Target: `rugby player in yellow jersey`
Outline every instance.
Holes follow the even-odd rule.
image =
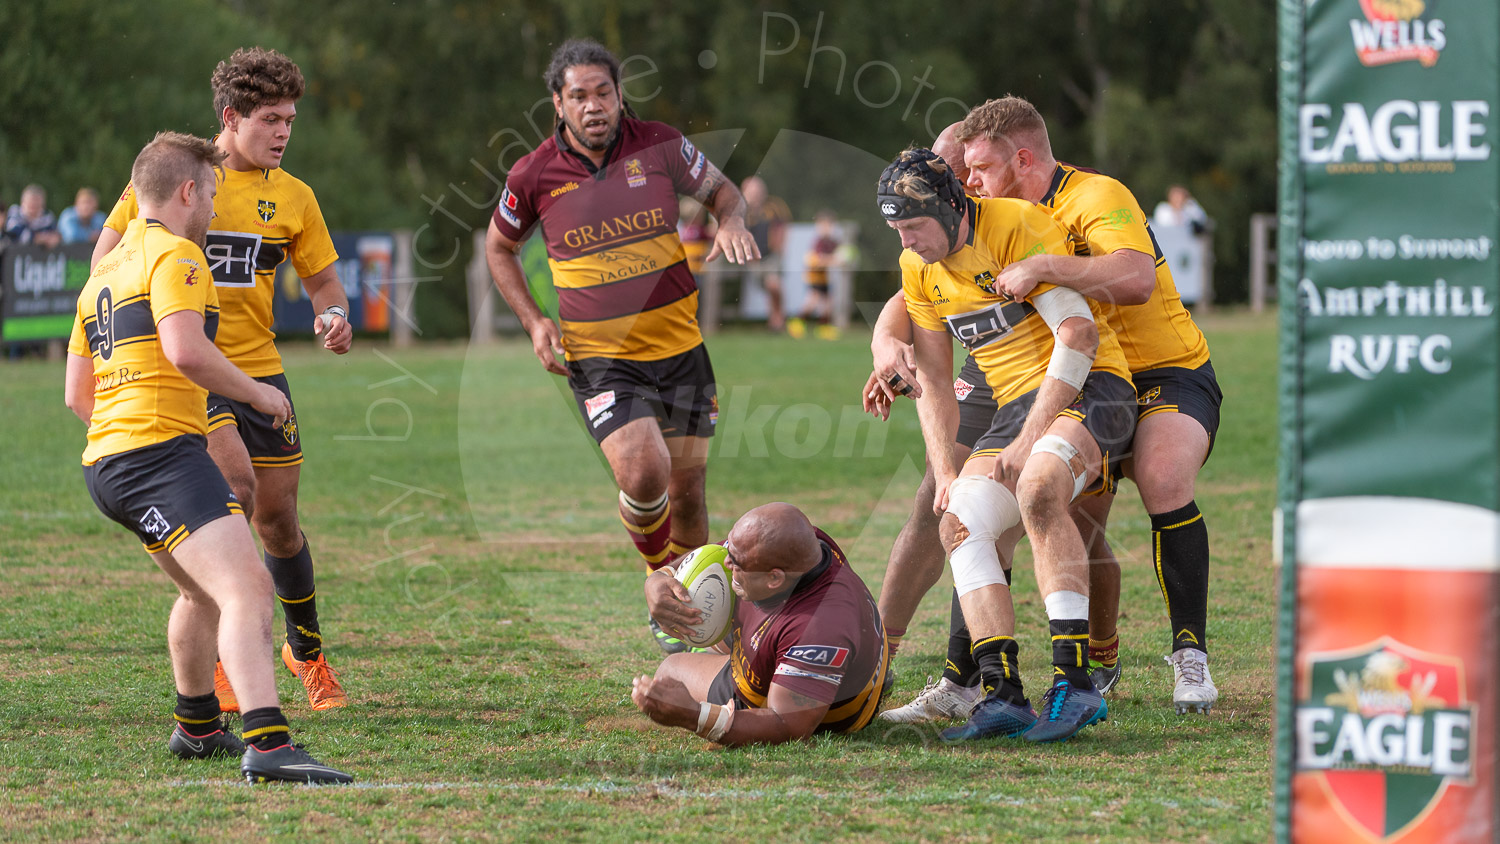
[[[1139,419],[1133,454],[1125,466],[1151,519],[1154,566],[1171,621],[1174,706],[1178,713],[1209,710],[1219,697],[1207,665],[1206,627],[1209,562],[1208,530],[1194,499],[1197,473],[1209,456],[1219,423],[1222,395],[1209,359],[1209,346],[1178,297],[1173,278],[1134,196],[1116,179],[1055,161],[1042,117],[1028,101],[1014,96],[988,101],[969,112],[957,135],[971,170],[969,186],[984,196],[1021,198],[1047,208],[1067,230],[1077,249],[1074,256],[1043,256],[1018,262],[996,278],[996,289],[1015,297],[1026,297],[1036,285],[1049,283],[1072,288],[1103,304],[1126,357],[1138,393]],[[1096,677],[1112,685],[1118,676],[1116,623],[1120,585],[1119,566],[1103,537],[1109,502],[1090,512],[1098,528],[1090,532],[1093,656]]]
[[[336,273],[337,256],[312,189],[280,168],[305,83],[298,67],[281,53],[258,48],[238,50],[212,73],[214,104],[222,128],[214,143],[226,154],[205,251],[223,310],[216,345],[241,371],[291,397],[271,326],[276,267],[290,258],[316,311],[313,332],[324,335],[324,348],[341,355],[349,351],[353,334],[347,320],[348,301]],[[324,654],[310,549],[297,515],[297,495],[303,458],[296,416],[280,427],[253,407],[218,393],[208,398],[209,451],[256,528],[285,618],[286,640],[280,652],[287,669],[302,680],[314,710],[346,706],[346,695]],[[95,262],[113,247],[139,211],[133,186],[128,186],[109,217],[94,253]],[[221,668],[216,673],[216,687],[226,711],[238,708],[234,693]]]
[[[888,225],[900,235],[903,294],[914,329],[915,374],[922,391],[917,408],[936,484],[934,509],[944,513],[939,526],[987,692],[966,723],[942,733],[949,740],[1024,735],[1030,741],[1060,741],[1107,717],[1107,704],[1091,682],[1087,661],[1088,579],[1083,540],[1068,513],[1069,504],[1083,493],[1109,493],[1134,428],[1133,388],[1114,334],[1080,294],[1066,288],[1039,285],[1024,301],[996,292],[994,280],[1005,266],[1033,254],[1067,255],[1071,248],[1061,227],[1031,204],[1016,200],[976,200],[968,198],[944,161],[927,149],[908,149],[885,169],[878,184],[877,204]],[[1023,529],[1032,541],[1037,579],[1049,620],[1054,681],[1034,713],[1021,687],[1007,562]],[[960,470],[953,454],[959,407],[949,388],[952,375],[951,341],[956,338],[975,356],[999,408]]]
[[[291,403],[278,388],[249,378],[215,348],[213,341],[221,317],[202,246],[214,210],[215,173],[225,154],[207,140],[175,133],[161,133],[140,152],[131,172],[142,212],[124,230],[117,246],[97,264],[79,298],[66,369],[65,403],[88,427],[83,473],[92,499],[104,514],[135,532],[154,561],[180,588],[167,631],[177,695],[169,751],[184,759],[240,756],[242,774],[250,781],[351,782],[352,776],[319,763],[290,742],[290,730],[278,702],[270,651],[271,585],[238,501],[207,452],[207,389],[252,406],[278,427],[291,417]],[[221,658],[245,709],[241,739],[225,731],[213,681],[216,654]]]

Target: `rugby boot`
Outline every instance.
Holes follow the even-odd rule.
[[[223,669],[222,662],[217,662],[215,667],[214,680],[214,690],[222,712],[239,712],[240,710],[236,695]]]
[[[662,629],[655,619],[651,618],[648,613],[649,628],[655,640],[663,653],[668,655],[687,651],[691,648],[688,643],[672,636]]]
[[[252,745],[245,748],[241,763],[241,772],[249,783],[254,784],[275,781],[299,782],[310,784],[332,784],[353,782],[354,776],[323,764],[302,749],[289,742],[279,747],[268,750],[261,750]]]
[[[1025,734],[1026,740],[1036,742],[1065,741],[1085,727],[1107,719],[1108,711],[1107,703],[1097,689],[1079,689],[1066,679],[1059,679],[1047,692],[1040,703],[1038,720]]]
[[[1182,648],[1164,659],[1173,666],[1174,682],[1173,703],[1177,713],[1181,715],[1190,712],[1208,713],[1219,696],[1208,668],[1206,652],[1192,648]]]
[[[226,756],[241,756],[244,752],[245,746],[241,740],[231,732],[224,729],[221,722],[220,729],[206,736],[192,736],[186,733],[180,724],[176,725],[167,743],[168,750],[181,759],[205,759]]]
[[[943,730],[940,735],[944,741],[953,742],[979,739],[1012,738],[1023,735],[1038,722],[1037,715],[1028,702],[1015,703],[992,694],[980,701],[965,724]]]
[[[304,661],[296,659],[289,643],[284,643],[282,650],[282,659],[288,670],[300,679],[307,691],[311,707],[315,710],[326,710],[347,706],[347,697],[333,670],[321,652],[316,658]]]
[[[911,701],[903,706],[879,712],[877,719],[891,723],[926,723],[938,720],[967,718],[981,696],[980,686],[963,687],[944,677],[934,682],[929,675],[927,686]]]
[[[1101,695],[1108,695],[1118,682],[1122,673],[1121,663],[1117,661],[1113,667],[1107,667],[1096,661],[1090,659],[1090,679]]]

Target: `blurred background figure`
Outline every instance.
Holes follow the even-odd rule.
[[[677,225],[678,234],[683,246],[690,271],[696,276],[703,271],[706,257],[711,248],[716,226],[702,205],[689,196],[681,196],[679,204],[679,219]]]
[[[761,253],[761,258],[749,265],[745,281],[758,280],[769,301],[767,327],[770,332],[780,332],[786,327],[782,298],[781,259],[786,224],[792,219],[789,208],[781,198],[770,195],[767,185],[761,177],[752,175],[743,181],[741,190],[747,206],[745,222]]]
[[[840,266],[844,257],[838,232],[836,216],[832,210],[823,209],[815,217],[815,241],[806,255],[806,277],[808,288],[799,316],[788,321],[787,333],[794,338],[801,339],[807,335],[807,321],[817,320],[816,334],[820,339],[837,340],[839,330],[831,324],[831,301],[829,295],[829,271]]]
[[[99,238],[107,215],[100,210],[98,193],[93,188],[85,187],[78,190],[73,205],[63,210],[58,219],[58,230],[63,243],[93,243]]]
[[[55,216],[46,209],[46,192],[41,186],[33,184],[27,186],[22,193],[20,203],[10,207],[7,213],[4,226],[4,238],[20,244],[32,244],[54,248],[61,242]]]
[[[1189,226],[1193,235],[1201,235],[1208,230],[1209,220],[1203,209],[1183,185],[1172,185],[1168,190],[1166,199],[1158,204],[1153,211],[1152,224],[1160,226]]]

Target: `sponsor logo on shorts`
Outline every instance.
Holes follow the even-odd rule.
[[[503,191],[499,208],[502,218],[518,229],[521,225],[520,220],[516,212],[518,201],[514,194],[507,187]]]
[[[611,390],[596,395],[585,401],[585,410],[589,420],[595,420],[601,413],[615,405],[616,401],[615,391]]]
[[[709,416],[710,426],[716,426],[719,415],[719,405],[716,394],[715,396],[710,396],[711,410]]]
[[[628,185],[632,188],[642,187],[646,185],[646,176],[642,165],[639,158],[628,160],[625,165]]]
[[[698,152],[696,158],[689,171],[690,178],[696,179],[704,170],[706,163],[706,158],[702,152]]]
[[[606,411],[593,420],[591,424],[592,428],[596,429],[605,422],[613,417],[613,411]]]
[[[270,223],[274,217],[276,212],[276,203],[272,201],[260,199],[257,204],[257,211],[258,215],[263,222]]]
[[[172,527],[156,507],[152,506],[141,518],[139,522],[144,530],[159,540],[164,539]]]
[[[787,658],[810,665],[819,665],[837,668],[843,666],[849,653],[849,649],[841,647],[829,646],[799,646],[790,649],[786,654]]]
[[[953,385],[955,396],[958,401],[964,401],[974,390],[975,386],[960,378],[955,380]]]
[[[284,421],[281,428],[281,434],[288,445],[296,445],[298,437],[298,426],[294,413]]]
[[[1151,403],[1159,398],[1161,393],[1161,386],[1154,386],[1145,393],[1140,396],[1137,400],[1139,405],[1146,405]]]

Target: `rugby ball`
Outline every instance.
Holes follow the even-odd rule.
[[[703,620],[697,627],[686,630],[684,640],[695,647],[704,648],[715,645],[723,639],[732,624],[735,595],[731,587],[731,575],[725,562],[728,552],[722,545],[710,544],[694,550],[676,562],[677,579],[686,589],[690,597],[688,605],[700,611]]]

